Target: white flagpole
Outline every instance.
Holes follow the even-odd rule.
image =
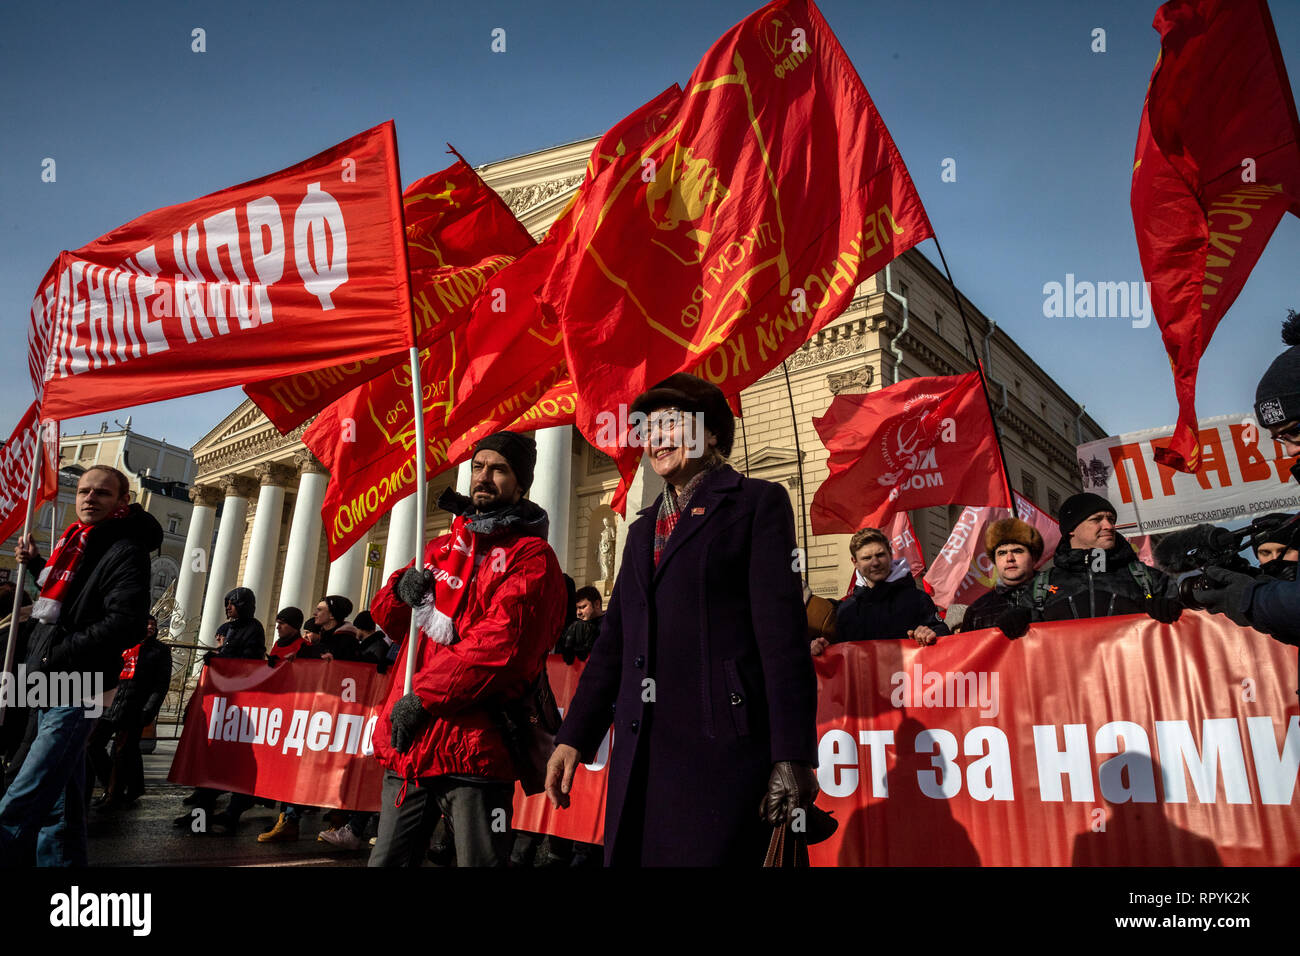
[[[415,569],[423,569],[425,544],[424,536],[427,499],[427,481],[425,467],[425,436],[422,389],[418,346],[411,346],[410,359],[415,428],[416,513],[415,518]],[[412,679],[415,666],[418,632],[413,623],[408,636],[407,657],[404,684],[404,694],[412,694]]]
[[[4,663],[4,679],[16,681],[14,662],[18,628],[27,568],[25,561],[18,564]],[[37,438],[31,476],[29,483],[25,516],[20,541],[28,535],[31,529],[34,512],[34,500],[43,463],[42,451],[44,426],[38,417],[37,426]],[[6,695],[0,694],[0,726],[3,726],[7,711],[5,705]]]

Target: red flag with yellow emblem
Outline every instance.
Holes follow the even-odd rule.
[[[1158,9],[1153,25],[1161,34],[1162,48],[1151,78],[1139,128],[1132,182],[1131,203],[1141,261],[1153,308],[1173,370],[1180,415],[1171,444],[1156,451],[1157,461],[1176,470],[1195,472],[1201,464],[1198,419],[1194,404],[1199,363],[1220,321],[1235,299],[1284,213],[1300,214],[1300,123],[1267,5],[1263,0],[1173,0]]]
[[[607,423],[640,392],[676,371],[691,371],[734,395],[763,375],[844,310],[860,280],[933,233],[900,155],[856,71],[814,4],[805,0],[779,0],[744,20],[722,37],[704,57],[680,95],[671,90],[630,117],[597,145],[555,271],[542,294],[563,322],[567,360],[579,393],[578,424],[590,442],[615,455]],[[622,466],[636,461],[635,449],[619,456]]]
[[[417,345],[424,349],[468,322],[473,305],[491,279],[537,244],[501,199],[462,158],[448,168],[412,183],[403,193],[403,213],[411,279],[412,308]],[[313,369],[245,386],[246,392],[282,433],[286,433],[363,383],[408,361],[409,352],[400,351],[345,365]]]

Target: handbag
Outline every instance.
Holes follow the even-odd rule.
[[[523,696],[502,706],[493,714],[525,794],[530,796],[542,792],[545,784],[546,767],[555,749],[555,736],[559,729],[562,719],[548,679],[546,666],[544,664],[539,674]]]
[[[763,864],[763,868],[776,867],[810,867],[806,838],[802,836],[791,833],[788,825],[773,826],[773,832]]]
[[[804,597],[809,641],[821,638],[833,642],[836,630],[836,610],[833,602],[814,593],[805,584]]]

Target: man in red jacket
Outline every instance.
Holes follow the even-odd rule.
[[[389,696],[374,733],[375,754],[386,769],[377,839],[369,866],[419,866],[423,861],[434,826],[445,815],[453,833],[459,866],[505,866],[513,840],[510,825],[516,772],[495,718],[504,703],[524,696],[541,671],[565,620],[567,592],[556,556],[547,542],[548,519],[545,510],[522,498],[532,481],[537,446],[530,438],[503,430],[479,441],[472,462],[472,500],[447,489],[437,503],[455,516],[451,530],[427,545],[422,569],[411,566],[394,573],[370,605],[373,618],[389,636],[406,636],[390,677]],[[406,640],[418,640],[411,694],[403,694],[407,657]]]

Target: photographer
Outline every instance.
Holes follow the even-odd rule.
[[[1200,603],[1209,611],[1224,614],[1240,626],[1252,626],[1284,643],[1300,645],[1300,583],[1266,575],[1256,578],[1244,574],[1211,567],[1205,573],[1207,587],[1197,590]],[[1268,429],[1272,438],[1282,443],[1288,456],[1300,456],[1300,315],[1291,310],[1282,330],[1283,341],[1290,347],[1275,359],[1261,379],[1257,388],[1255,411],[1259,423]],[[1296,476],[1299,465],[1291,469]]]

